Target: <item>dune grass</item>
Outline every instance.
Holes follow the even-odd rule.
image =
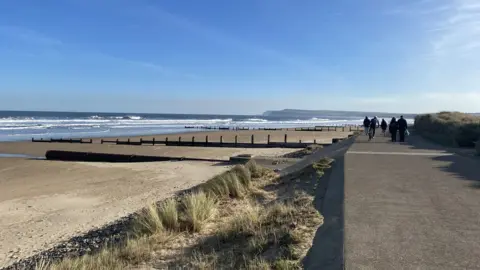
[[[113,247],[105,247],[100,252],[75,258],[67,258],[52,264],[42,263],[38,270],[51,269],[55,270],[72,269],[84,270],[95,269],[122,269],[148,262],[164,263],[165,268],[169,267],[187,269],[299,269],[301,260],[311,244],[314,232],[322,223],[323,219],[313,206],[313,195],[295,188],[298,184],[293,182],[281,183],[272,171],[260,167],[252,161],[243,166],[239,165],[229,171],[215,177],[180,197],[168,199],[158,204],[152,203],[140,212],[134,223],[131,238],[123,244]],[[274,185],[282,186],[286,184],[293,187],[285,189],[289,194],[279,194],[277,189],[264,190],[268,186]],[[321,171],[327,168],[332,160],[322,160],[316,165],[314,171]],[[268,195],[259,200],[258,194]],[[173,256],[163,255],[174,252]],[[257,193],[260,189],[265,193]]]
[[[415,122],[414,126],[416,131],[421,135],[435,142],[446,146],[459,147],[474,147],[476,141],[480,140],[480,116],[478,116],[457,112],[441,112],[436,114],[429,114],[419,115],[415,118]]]
[[[161,220],[164,227],[170,230],[177,230],[179,227],[179,216],[177,202],[174,198],[169,198],[160,204],[158,211]]]
[[[304,193],[298,193],[291,199],[275,201],[267,205],[263,205],[250,201],[246,201],[227,222],[219,226],[218,232],[215,236],[196,247],[202,251],[195,255],[196,259],[187,264],[187,268],[196,269],[201,269],[207,260],[210,265],[214,265],[222,269],[300,269],[300,261],[306,254],[316,228],[322,224],[323,219],[313,206],[313,197]],[[196,263],[201,261],[201,265]]]
[[[202,228],[207,220],[208,220],[214,216],[216,208],[216,202],[214,198],[210,196],[203,192],[199,192],[197,193],[192,193],[185,196],[182,201],[182,207],[184,216],[183,220],[187,228],[195,232],[199,232]]]

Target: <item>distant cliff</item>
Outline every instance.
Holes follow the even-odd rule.
[[[302,118],[313,118],[315,117],[320,118],[331,117],[335,118],[348,117],[360,117],[362,118],[366,116],[370,117],[374,116],[385,117],[398,117],[401,113],[393,113],[371,112],[349,111],[318,110],[307,110],[287,109],[282,110],[273,111],[267,111],[263,113],[263,116],[272,117]],[[404,118],[414,118],[416,114],[404,114]]]

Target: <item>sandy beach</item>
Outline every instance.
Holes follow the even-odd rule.
[[[176,157],[178,156],[212,158],[222,158],[227,159],[236,151],[240,151],[226,148],[218,148],[213,150],[210,148],[176,147],[155,146],[147,145],[137,146],[106,144],[100,144],[101,139],[116,139],[117,137],[106,137],[104,138],[93,138],[93,144],[44,143],[32,143],[28,141],[16,142],[0,142],[0,153],[19,154],[29,155],[39,157],[43,156],[47,150],[59,150],[82,151],[127,154],[154,155],[159,153]],[[191,132],[172,134],[167,134],[150,136],[118,137],[121,140],[126,140],[129,138],[133,141],[139,141],[140,138],[147,139],[165,140],[168,136],[168,140],[178,140],[180,136],[182,140],[189,141],[194,137],[196,141],[204,141],[207,135],[210,142],[219,142],[222,136],[224,142],[234,142],[236,135],[239,142],[250,142],[253,134],[256,142],[266,142],[269,134],[271,142],[283,142],[286,133],[288,142],[313,142],[315,140],[319,143],[331,143],[332,138],[339,138],[346,137],[352,132],[331,131],[313,132],[305,131],[281,130],[277,131],[249,130],[243,131],[219,131]],[[277,150],[271,149],[263,149],[268,153],[273,153]]]
[[[124,163],[120,164],[109,163],[62,162],[21,158],[0,158],[0,236],[0,267],[8,265],[19,259],[27,257],[81,233],[101,226],[116,219],[129,214],[145,206],[147,202],[167,198],[176,192],[196,185],[229,168],[229,166],[210,162],[185,162]],[[247,153],[257,156],[278,156],[296,150],[278,148],[266,149],[218,148],[150,146],[134,146],[107,144],[98,144],[99,139],[95,139],[93,144],[38,143],[26,142],[8,142],[0,143],[0,153],[22,154],[40,157],[48,150],[64,150],[130,154],[156,155],[219,159],[228,160],[230,156]],[[219,136],[224,136],[224,141],[230,140],[236,135],[249,141],[252,131],[224,132],[217,131],[167,135],[171,137],[209,136],[210,141],[219,140]],[[321,132],[289,132],[288,135],[294,140],[320,140],[329,141],[333,137],[344,137],[349,133]],[[254,131],[256,138],[266,140],[267,134],[272,134],[272,140],[282,140],[286,132]],[[154,137],[163,140],[164,135]]]

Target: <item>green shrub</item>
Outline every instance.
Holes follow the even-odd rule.
[[[474,147],[474,142],[480,138],[480,117],[468,114],[456,112],[441,112],[436,114],[431,114],[419,115],[415,118],[415,122],[414,126],[416,131],[421,135],[431,140],[444,145],[458,147]]]

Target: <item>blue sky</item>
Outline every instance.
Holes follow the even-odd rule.
[[[90,111],[197,113],[261,113],[266,110],[289,108],[407,112],[426,112],[442,110],[480,111],[480,3],[475,0],[343,0],[333,1],[303,0],[205,0],[201,1],[171,0],[2,0],[0,4],[0,109]]]

